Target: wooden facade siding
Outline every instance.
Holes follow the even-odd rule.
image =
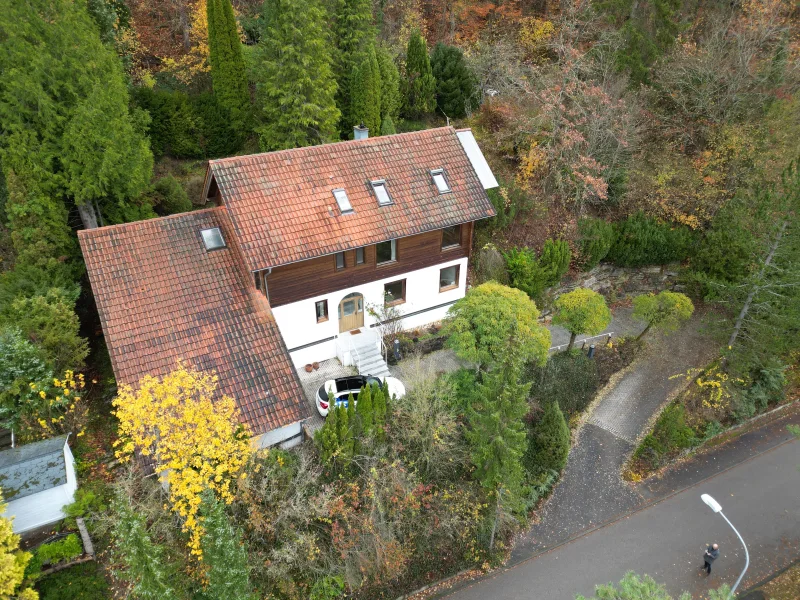
[[[422,268],[469,256],[472,240],[473,222],[462,224],[461,233],[461,246],[441,250],[442,230],[437,230],[403,238],[397,239],[397,261],[376,266],[376,249],[374,245],[365,247],[365,264],[356,265],[356,249],[345,251],[345,268],[337,270],[335,255],[329,255],[276,267],[265,277],[270,306],[277,307],[335,291],[345,289],[376,280],[394,277]]]

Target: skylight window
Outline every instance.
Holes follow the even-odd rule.
[[[214,250],[227,247],[219,227],[209,229],[201,230],[201,233],[204,245],[207,251]]]
[[[451,191],[445,175],[443,169],[431,170],[431,175],[436,186],[440,194],[443,194]]]
[[[352,207],[346,192],[344,189],[339,188],[333,190],[333,194],[337,202],[339,208],[342,214],[352,213],[353,211]]]
[[[370,182],[374,191],[377,199],[380,206],[384,206],[392,204],[392,200],[389,194],[387,189],[385,180],[378,180]]]

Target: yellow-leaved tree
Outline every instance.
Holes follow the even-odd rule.
[[[30,553],[19,550],[20,536],[13,533],[13,524],[11,519],[0,516],[0,600],[9,600],[13,598],[19,600],[38,600],[39,594],[31,588],[19,589],[23,582],[25,569],[32,556]],[[0,495],[0,515],[6,511],[6,505],[2,502],[2,498]]]
[[[202,560],[200,541],[203,534],[202,522],[198,515],[203,491],[210,488],[222,502],[230,503],[233,499],[232,483],[238,477],[244,477],[243,468],[252,453],[247,427],[239,422],[239,413],[232,398],[217,393],[217,377],[178,361],[176,369],[162,378],[147,376],[140,380],[138,390],[123,385],[114,401],[119,422],[119,439],[115,443],[119,459],[130,459],[136,451],[154,462],[155,469],[167,485],[172,510],[181,517],[184,530],[190,534],[189,545],[192,554]]]

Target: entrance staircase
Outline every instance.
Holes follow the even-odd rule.
[[[388,366],[377,347],[373,344],[369,344],[358,348],[355,354],[356,366],[360,375],[370,375],[381,379],[390,376]]]

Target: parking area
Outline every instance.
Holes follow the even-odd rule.
[[[306,372],[304,368],[297,369],[297,372],[307,400],[311,409],[312,414],[311,418],[307,419],[304,425],[307,436],[313,436],[314,432],[321,427],[324,421],[317,411],[315,400],[315,394],[319,388],[325,381],[338,378],[357,374],[355,367],[346,367],[341,364],[338,359],[334,358],[319,363],[319,368],[310,372]]]

